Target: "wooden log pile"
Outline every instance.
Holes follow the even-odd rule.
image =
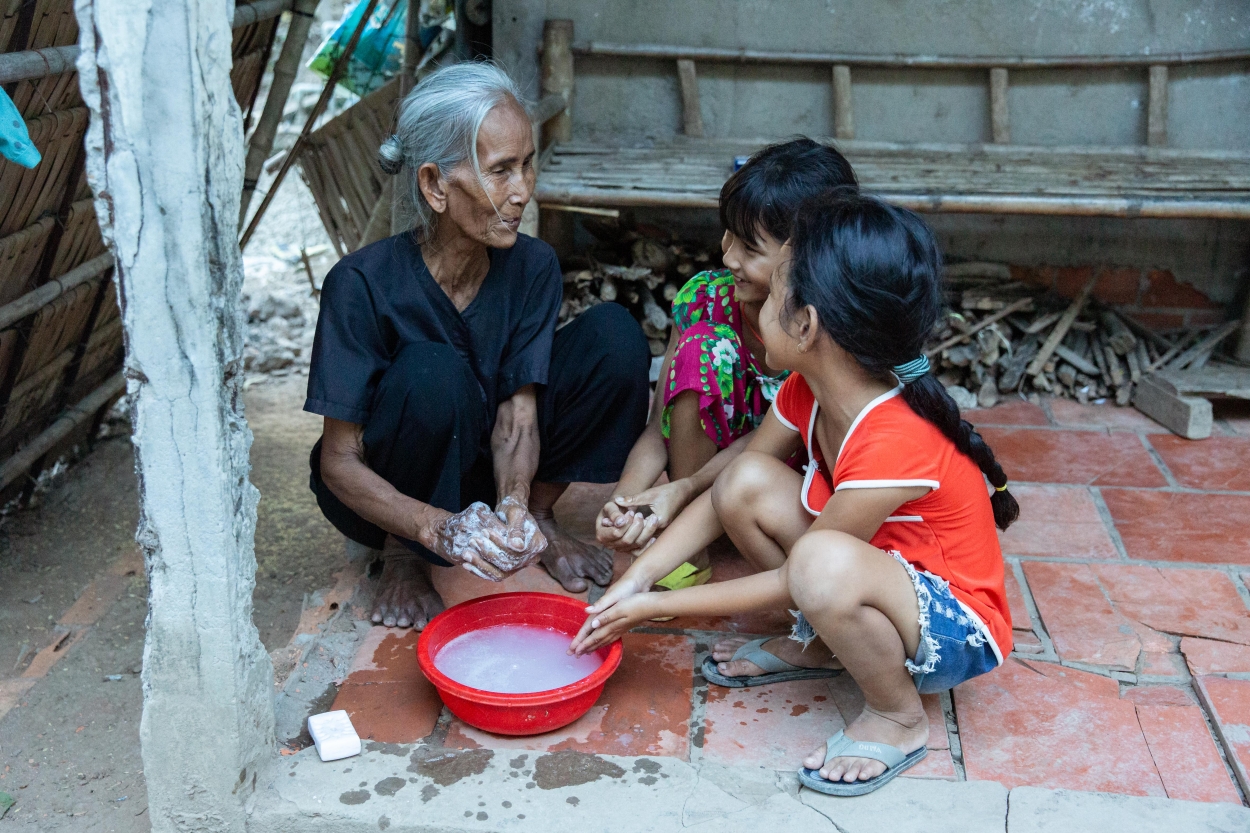
[[[1162,334],[1148,330],[1126,316],[1090,297],[1099,279],[1097,274],[1070,300],[1013,279],[1006,265],[986,263],[949,264],[946,279],[948,313],[926,350],[942,382],[962,408],[994,406],[1002,396],[1044,394],[1089,402],[1112,401],[1122,407],[1133,402],[1135,388],[1146,376],[1159,371],[1197,370],[1207,365],[1222,342],[1239,327],[1238,321]]]
[[[1153,374],[1199,371],[1208,365],[1220,344],[1239,328],[1239,321],[1166,333],[1153,332],[1091,296],[1098,280],[1097,272],[1073,300],[1014,279],[1005,263],[949,263],[945,277],[947,312],[925,348],[939,378],[962,409],[991,407],[1008,395],[1036,399],[1047,394],[1079,401],[1129,406],[1142,380]],[[587,216],[581,223],[596,239],[590,247],[565,261],[565,290],[560,322],[565,323],[596,304],[616,301],[629,309],[642,326],[654,357],[664,355],[669,337],[671,302],[681,285],[697,271],[722,268],[719,248],[688,240],[677,240],[660,228]]]

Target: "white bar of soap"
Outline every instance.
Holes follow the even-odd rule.
[[[308,728],[321,760],[326,762],[361,754],[361,742],[345,710],[337,710],[308,717]]]

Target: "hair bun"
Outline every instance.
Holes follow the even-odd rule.
[[[397,135],[391,135],[380,147],[378,153],[378,161],[383,172],[392,175],[398,174],[402,169],[404,164],[404,155],[402,142]]]

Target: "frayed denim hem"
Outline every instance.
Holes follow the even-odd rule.
[[[931,593],[922,581],[914,567],[896,550],[888,552],[903,566],[912,582],[918,601],[918,622],[920,630],[921,644],[914,661],[910,659],[905,659],[905,667],[910,674],[917,676],[934,673],[940,659],[938,642],[931,633],[930,620],[930,608],[933,602]]]
[[[789,613],[797,619],[792,627],[789,639],[801,643],[805,650],[817,637],[816,633],[801,611],[795,610],[790,610]]]

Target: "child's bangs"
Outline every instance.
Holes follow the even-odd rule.
[[[737,172],[728,179],[722,189],[719,202],[720,224],[736,237],[754,247],[760,243],[760,229],[767,231],[770,226],[768,214],[777,212],[769,197],[768,188],[751,175],[753,171],[749,166]]]

